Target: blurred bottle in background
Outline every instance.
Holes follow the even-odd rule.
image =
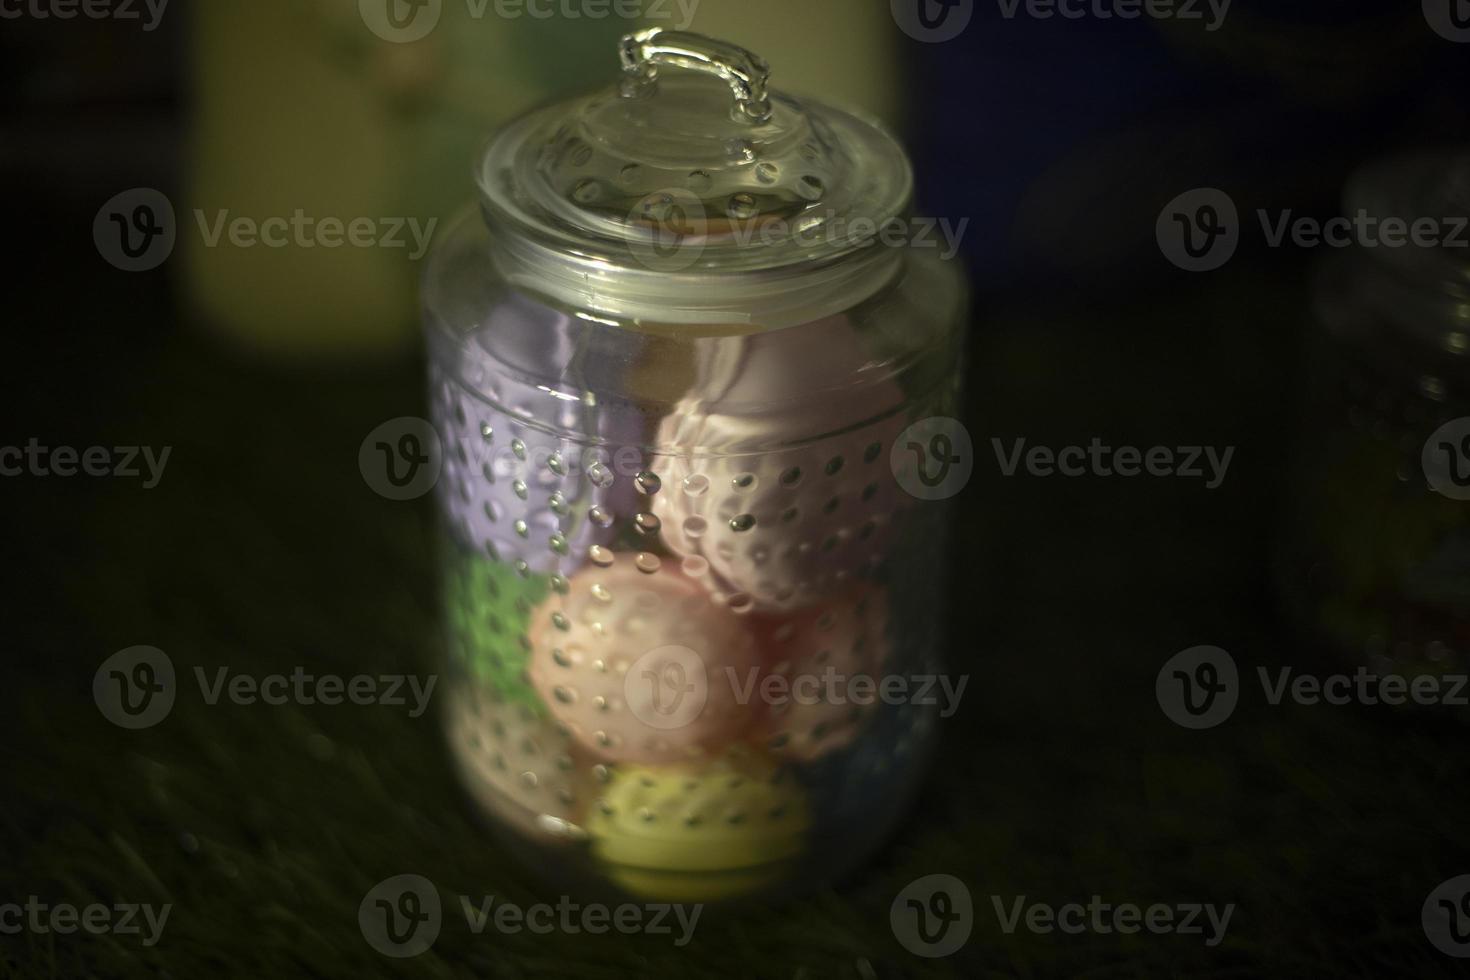
[[[247,4],[204,4],[193,10],[192,91],[194,100],[193,173],[180,223],[217,222],[220,216],[291,219],[299,209],[310,219],[373,219],[378,234],[403,241],[402,247],[304,246],[293,233],[285,247],[237,246],[225,234],[210,242],[214,229],[185,228],[189,298],[205,322],[250,346],[274,352],[313,355],[406,349],[416,335],[416,288],[420,254],[409,222],[424,230],[467,201],[474,145],[485,130],[555,93],[582,84],[593,75],[592,51],[606,52],[622,28],[615,20],[547,21],[496,17],[491,6],[477,19],[465,3],[442,3],[432,26],[418,39],[412,23],[395,33],[388,19],[375,20],[372,5],[311,0],[260,0]],[[407,8],[416,17],[431,18],[433,5]]]

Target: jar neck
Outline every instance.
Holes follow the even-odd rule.
[[[548,297],[570,308],[616,320],[669,324],[757,326],[762,329],[776,329],[825,318],[856,306],[892,283],[905,262],[905,249],[874,241],[819,263],[729,272],[699,268],[659,269],[657,255],[644,264],[633,254],[624,262],[543,242],[521,231],[502,228],[488,208],[481,210],[489,227],[491,256],[503,278],[517,288]]]

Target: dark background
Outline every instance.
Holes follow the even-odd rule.
[[[1234,261],[1207,276],[1174,270],[1154,246],[1154,221],[1165,201],[1194,186],[1222,187],[1241,205],[1332,215],[1350,170],[1389,151],[1464,142],[1469,48],[1437,37],[1414,4],[1238,1],[1218,33],[1147,24],[1009,20],[981,10],[963,38],[935,46],[894,38],[908,81],[899,124],[914,150],[924,209],[972,223],[965,242],[975,290],[964,420],[976,442],[976,476],[958,499],[949,630],[951,668],[972,678],[911,817],[863,874],[785,907],[707,911],[689,948],[653,936],[472,936],[448,926],[432,952],[406,962],[383,959],[362,941],[355,914],[364,891],[390,874],[421,872],[448,894],[500,895],[525,905],[547,894],[478,827],[457,789],[432,718],[343,708],[209,706],[184,698],[160,727],[125,733],[101,718],[89,694],[94,670],[112,652],[139,643],[163,648],[178,666],[288,672],[297,664],[349,674],[433,669],[437,631],[430,499],[399,505],[372,494],[356,468],[361,438],[383,419],[426,412],[417,348],[280,356],[216,332],[190,297],[182,262],[131,275],[106,264],[91,240],[92,217],[113,193],[138,185],[186,195],[195,109],[189,82],[191,9],[178,2],[153,33],[111,22],[0,21],[0,170],[6,179],[4,444],[173,446],[158,488],[123,479],[5,478],[6,672],[0,689],[0,900],[173,902],[174,910],[158,947],[120,936],[0,935],[0,976],[1038,976],[1439,976],[1463,972],[1424,938],[1419,907],[1437,883],[1467,871],[1465,731],[1458,717],[1381,708],[1243,704],[1222,727],[1193,733],[1169,723],[1154,698],[1154,674],[1172,653],[1206,642],[1231,650],[1239,663],[1349,671],[1282,620],[1269,582],[1302,388],[1314,253],[1246,241]],[[1236,446],[1227,482],[1210,492],[1195,481],[1004,478],[988,457],[991,437],[1037,443]],[[1211,950],[1197,937],[1002,933],[988,896],[1084,902],[1096,892],[1113,901],[1236,903],[1227,940]],[[908,880],[934,872],[961,877],[976,899],[976,930],[959,954],[933,962],[910,955],[891,935],[887,908]],[[841,51],[841,20],[821,42]]]

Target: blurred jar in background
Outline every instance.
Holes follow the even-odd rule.
[[[1348,183],[1347,217],[1362,215],[1377,245],[1357,245],[1323,263],[1316,296],[1317,325],[1310,342],[1304,416],[1291,507],[1282,538],[1278,584],[1290,615],[1337,652],[1378,672],[1411,676],[1465,670],[1470,649],[1470,342],[1470,260],[1465,223],[1470,211],[1470,151],[1396,159],[1368,168]],[[1421,220],[1420,244],[1382,245],[1387,218],[1401,219],[1411,229]]]
[[[314,355],[406,349],[416,338],[416,286],[425,238],[453,213],[465,181],[465,166],[485,132],[536,104],[605,79],[618,37],[639,25],[604,8],[600,18],[574,0],[499,6],[451,0],[412,7],[392,0],[256,0],[248,4],[204,4],[194,13],[192,46],[195,125],[191,190],[179,214],[191,300],[207,324],[253,347],[284,354]],[[893,24],[882,4],[854,12],[845,0],[810,0],[799,5],[768,0],[675,0],[640,4],[646,24],[719,33],[762,50],[791,69],[792,88],[892,119],[898,106]],[[275,228],[276,247],[232,242],[229,223],[238,218],[292,220],[299,210],[310,222],[372,220],[376,240],[391,236],[400,246],[313,245],[315,231]]]

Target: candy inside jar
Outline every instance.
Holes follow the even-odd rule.
[[[620,85],[516,121],[491,142],[480,167],[482,203],[440,244],[425,280],[433,410],[447,459],[438,490],[444,535],[449,747],[473,802],[538,867],[603,888],[659,900],[710,901],[805,888],[859,863],[902,813],[934,730],[931,708],[893,694],[914,686],[883,683],[935,672],[943,587],[943,505],[906,494],[889,463],[895,443],[911,423],[953,411],[963,293],[956,272],[932,254],[877,238],[876,228],[906,218],[912,183],[904,154],[885,132],[844,112],[766,91],[764,63],[738,47],[653,29],[625,38]]]

